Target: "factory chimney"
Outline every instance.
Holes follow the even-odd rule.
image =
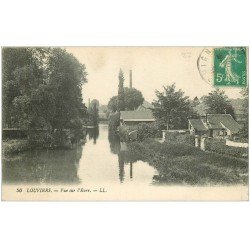
[[[132,70],[130,70],[130,88],[132,88]]]

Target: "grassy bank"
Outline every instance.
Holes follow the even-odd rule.
[[[248,184],[248,164],[247,160],[234,158],[232,157],[221,155],[211,152],[206,152],[187,144],[168,141],[163,143],[160,143],[152,139],[148,139],[141,142],[132,142],[128,144],[129,152],[135,161],[140,160],[147,162],[158,170],[159,175],[155,176],[155,181],[162,183],[180,184],[199,185],[216,185],[239,184]]]

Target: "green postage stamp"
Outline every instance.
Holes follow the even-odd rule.
[[[215,48],[214,51],[214,85],[217,86],[232,86],[245,87],[247,84],[247,75],[246,70],[247,72],[246,64],[247,60],[246,53],[246,48],[244,47],[225,47],[221,48]]]

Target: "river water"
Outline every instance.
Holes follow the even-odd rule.
[[[126,185],[131,184],[141,184],[147,186],[153,184],[153,177],[157,174],[157,170],[146,162],[138,161],[133,163],[126,151],[126,145],[121,144],[118,136],[114,134],[110,134],[108,130],[108,125],[100,124],[98,128],[92,129],[88,129],[86,141],[83,145],[79,145],[73,149],[69,150],[38,150],[26,152],[3,159],[3,164],[2,175],[3,183],[14,184],[18,183],[55,184],[91,184],[96,185],[100,183]]]

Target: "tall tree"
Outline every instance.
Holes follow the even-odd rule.
[[[143,103],[144,99],[142,93],[138,90],[134,88],[129,88],[125,87],[124,90],[124,98],[125,102],[124,106],[124,110],[134,110],[136,109]],[[113,112],[116,112],[118,109],[118,96],[113,96],[110,100],[108,104],[108,108]]]
[[[64,128],[74,128],[81,127],[81,111],[84,107],[83,108],[82,91],[82,85],[87,82],[87,74],[86,70],[85,65],[81,64],[73,55],[68,53],[64,50],[59,48],[54,48],[49,59],[49,83],[53,91],[56,107],[56,112],[54,117],[52,121],[52,127],[61,129]]]
[[[20,89],[18,84],[15,80],[15,74],[16,70],[30,64],[32,57],[31,51],[26,48],[2,48],[3,63],[2,72],[3,80],[2,78],[3,90],[3,126],[6,127],[13,127],[17,125],[14,124],[13,101],[16,97],[20,95]]]
[[[125,101],[124,84],[124,75],[122,70],[120,69],[119,75],[118,79],[119,77],[118,93],[118,111],[122,111],[125,110]]]
[[[111,98],[108,103],[108,109],[112,111],[113,112],[119,111],[118,110],[118,96],[115,96],[111,97]]]
[[[90,103],[90,105],[88,109],[89,120],[91,124],[91,125],[96,126],[98,124],[99,120],[99,101],[95,99]]]
[[[224,91],[217,89],[208,94],[207,96],[203,96],[201,99],[204,104],[206,108],[206,112],[212,114],[223,114],[228,113],[226,114],[231,114],[234,119],[235,119],[234,109],[233,108],[227,96]]]
[[[81,119],[86,113],[86,108],[82,101],[82,96],[81,87],[86,81],[86,75],[85,66],[79,63],[75,57],[64,50],[58,48],[54,49],[44,48],[7,48],[3,50],[3,102],[4,126],[24,128],[75,128],[81,126]]]
[[[3,100],[4,126],[10,127],[33,128],[46,126],[49,110],[53,110],[53,99],[51,96],[51,92],[48,87],[46,76],[44,68],[45,54],[48,53],[49,49],[35,48],[3,48],[3,76]]]
[[[188,97],[183,95],[185,94],[181,90],[175,91],[175,84],[167,86],[163,86],[164,90],[163,92],[156,90],[156,95],[157,99],[153,101],[153,107],[154,105],[153,113],[159,123],[165,126],[167,130],[171,128],[179,129],[182,128],[186,128],[188,124],[188,118],[194,114],[191,104]]]
[[[125,109],[128,110],[134,110],[136,109],[143,103],[144,99],[142,93],[138,90],[134,88],[129,88],[125,87],[124,89],[125,99]]]

